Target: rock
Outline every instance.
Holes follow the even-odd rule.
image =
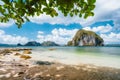
[[[100,36],[95,33],[91,31],[83,30],[78,30],[74,37],[73,37],[72,41],[70,41],[66,44],[69,46],[103,46],[104,41],[103,40]]]
[[[24,74],[24,72],[19,72],[18,75]]]
[[[2,49],[4,50],[0,50],[0,54],[5,55],[11,53],[11,50],[9,49]]]
[[[21,55],[20,58],[22,58],[26,60],[32,58],[31,56],[25,55]]]
[[[56,48],[49,48],[50,51],[56,50]]]
[[[13,55],[17,56],[22,55],[20,53],[16,53]]]
[[[23,46],[41,46],[41,44],[35,41],[32,41],[27,43]]]
[[[24,50],[23,54],[30,54],[33,53],[29,50]]]
[[[54,64],[54,63],[46,61],[37,61],[36,64],[41,65],[49,65]]]

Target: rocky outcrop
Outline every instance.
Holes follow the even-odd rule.
[[[41,44],[43,46],[60,46],[54,42],[50,41],[46,41]]]
[[[24,46],[22,44],[18,43],[17,46]]]
[[[95,33],[91,31],[81,30],[79,30],[75,35],[73,39],[71,40],[73,41],[70,41],[66,44],[69,46],[103,46],[104,41],[103,40],[100,36]]]
[[[27,43],[23,46],[41,46],[41,44],[35,41],[31,41]]]

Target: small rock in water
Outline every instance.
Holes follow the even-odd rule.
[[[24,50],[23,54],[31,54],[33,53],[29,50]]]
[[[49,65],[53,64],[53,63],[46,61],[37,61],[36,64],[41,65]]]
[[[21,55],[20,58],[22,58],[26,60],[32,58],[31,56],[25,55]]]
[[[57,50],[55,48],[51,48],[49,49],[50,51]]]
[[[13,55],[17,56],[22,55],[20,53],[16,53]]]

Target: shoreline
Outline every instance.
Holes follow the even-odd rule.
[[[89,64],[73,65],[68,65],[60,63],[45,61],[40,61],[34,62],[32,63],[30,58],[28,59],[26,59],[22,58],[19,56],[24,54],[28,56],[30,54],[31,50],[32,49],[9,49],[7,53],[7,50],[5,55],[3,50],[3,54],[0,53],[1,56],[0,61],[0,79],[3,80],[101,80],[120,80],[120,69],[115,68],[105,67],[97,66]],[[21,54],[16,54],[16,53],[20,53]]]

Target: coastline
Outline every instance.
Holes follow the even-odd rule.
[[[3,80],[36,80],[51,80],[49,79],[56,80],[101,80],[120,80],[120,69],[115,68],[105,67],[97,66],[89,64],[72,65],[68,65],[60,63],[44,61],[38,61],[36,65],[30,58],[28,59],[21,58],[20,55],[24,54],[27,55],[32,54],[29,52],[33,49],[23,49],[17,48],[18,49],[11,48],[13,49],[8,48],[10,49],[1,49],[4,50],[0,52],[0,79]],[[19,55],[15,54],[17,53],[21,53]]]

